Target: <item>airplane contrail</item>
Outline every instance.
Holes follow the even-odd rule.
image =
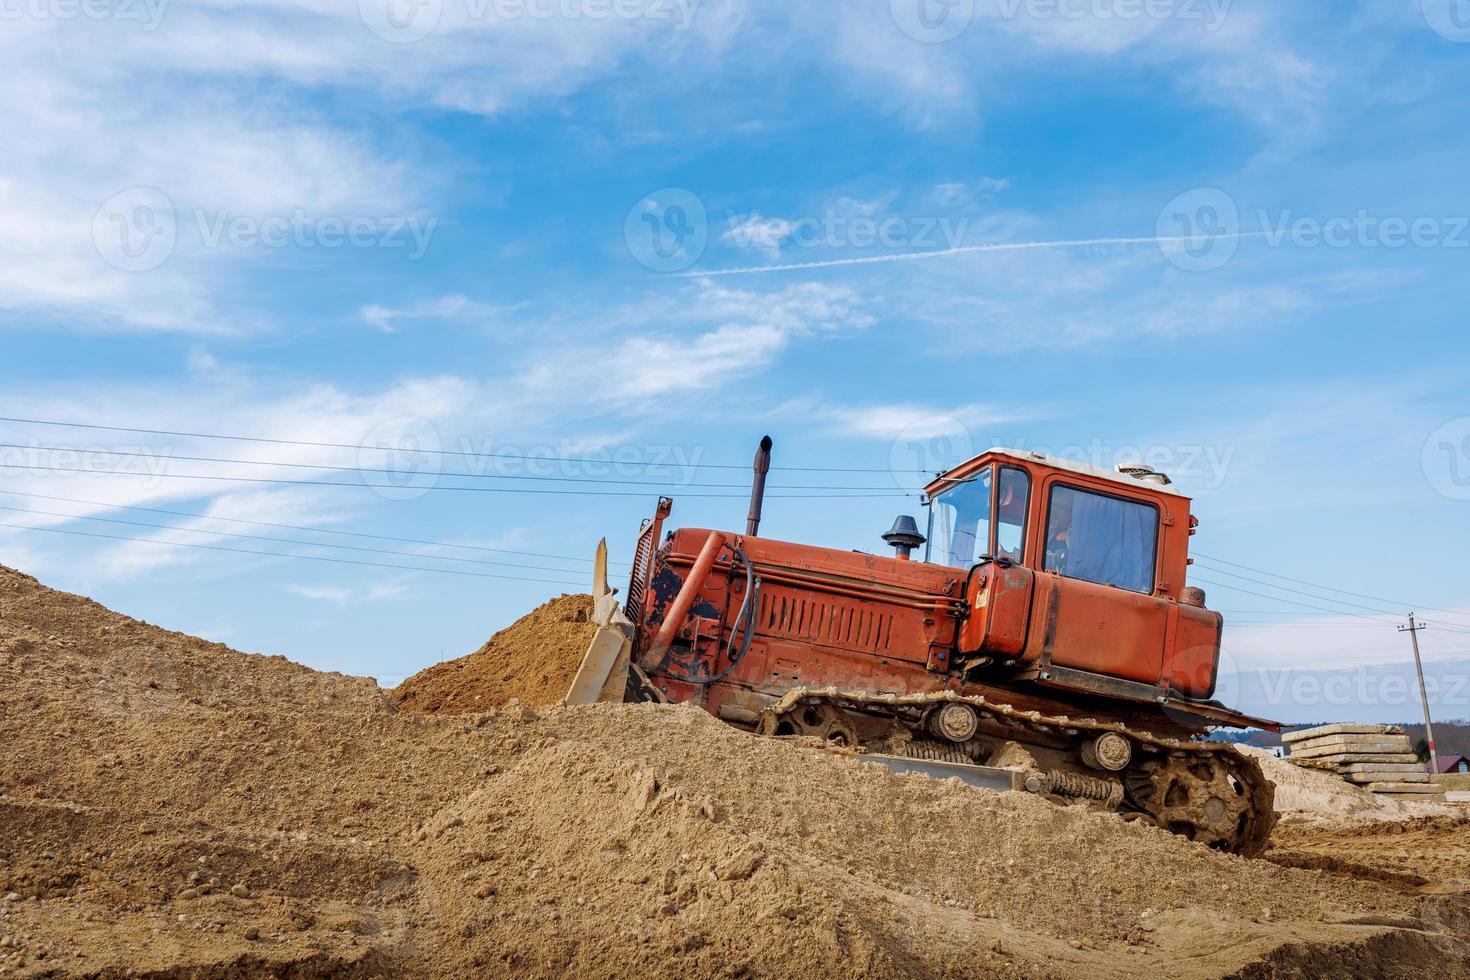
[[[676,277],[698,278],[801,270],[922,260],[968,253],[1019,251],[1058,248],[1117,245],[1158,244],[1189,242],[1198,242],[1203,236],[1158,236],[1007,243],[996,243],[954,247],[929,251],[900,253],[763,266],[754,266],[674,273]],[[1263,237],[1266,231],[1232,233],[1208,236],[1211,242]]]

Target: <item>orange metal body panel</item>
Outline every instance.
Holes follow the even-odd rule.
[[[1022,663],[1052,664],[1149,684],[1157,683],[1164,657],[1165,629],[1170,604],[1150,596],[1047,573],[1039,576],[1029,639]]]
[[[1177,616],[1173,639],[1169,646],[1171,652],[1160,681],[1192,698],[1206,699],[1214,696],[1218,671],[1223,617],[1217,612],[1178,603],[1173,607]]]
[[[973,573],[967,596],[971,612],[961,628],[959,652],[963,654],[983,654],[1000,658],[1017,658],[1026,650],[1035,578],[1034,572],[1024,566],[991,564]]]

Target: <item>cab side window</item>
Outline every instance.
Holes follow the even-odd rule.
[[[997,541],[996,556],[1021,564],[1024,560],[1024,547],[1026,520],[1029,504],[1030,477],[1025,471],[1012,467],[1002,467],[999,474],[996,514]]]
[[[1159,512],[1154,506],[1058,484],[1052,488],[1050,495],[1044,568],[1072,578],[1148,594],[1154,591]]]

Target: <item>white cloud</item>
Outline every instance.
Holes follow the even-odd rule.
[[[744,217],[732,217],[722,240],[736,248],[745,249],[758,249],[773,259],[780,258],[783,243],[795,229],[795,221],[783,218],[765,218],[757,212]]]
[[[363,307],[360,312],[362,319],[367,323],[387,333],[394,332],[398,321],[407,319],[440,318],[452,318],[461,312],[468,301],[463,295],[450,295],[439,299],[396,309],[374,304]]]
[[[951,434],[958,429],[976,432],[986,427],[1015,422],[1021,417],[990,406],[971,403],[952,406],[912,404],[890,404],[846,407],[828,406],[817,409],[817,413],[830,419],[834,430],[842,434],[882,440],[893,440],[902,435],[919,439]]]
[[[286,591],[301,598],[338,605],[381,602],[404,597],[410,592],[409,588],[401,582],[379,582],[363,587],[344,587],[294,584],[286,586]]]
[[[542,400],[554,396],[586,405],[630,411],[650,411],[658,396],[697,391],[711,392],[727,383],[763,370],[791,345],[807,339],[839,336],[871,326],[875,321],[856,292],[848,288],[811,283],[789,285],[767,292],[726,287],[704,280],[670,296],[650,298],[647,303],[615,314],[621,338],[608,348],[563,349],[530,362],[524,370],[526,394]]]
[[[286,588],[288,592],[299,597],[312,600],[343,604],[353,597],[354,593],[352,589],[321,586],[288,585]]]

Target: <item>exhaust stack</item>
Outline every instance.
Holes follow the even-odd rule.
[[[774,443],[768,434],[762,440],[758,451],[754,459],[754,476],[750,506],[747,519],[746,537],[757,537],[762,516],[766,479],[771,463],[771,450]]]

